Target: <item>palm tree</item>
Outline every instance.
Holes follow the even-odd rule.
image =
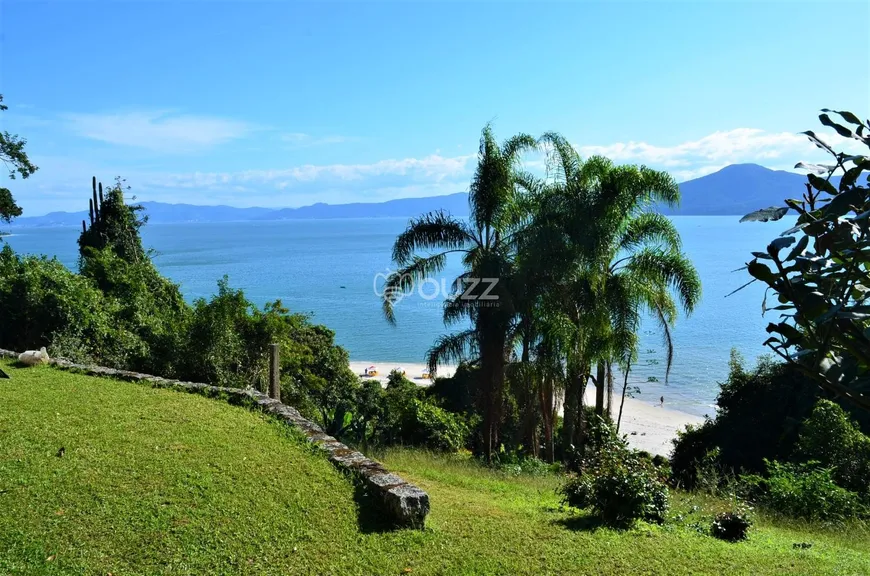
[[[700,281],[696,270],[681,251],[680,237],[672,222],[654,210],[656,204],[674,207],[679,203],[679,188],[669,174],[644,167],[616,166],[606,158],[596,157],[583,161],[571,145],[560,135],[550,132],[540,139],[549,152],[548,179],[531,185],[540,201],[536,223],[529,228],[531,240],[526,244],[536,248],[540,265],[551,271],[562,270],[554,275],[548,289],[550,297],[563,304],[557,313],[560,318],[568,368],[564,429],[565,439],[569,444],[577,441],[577,418],[582,412],[582,399],[586,381],[592,379],[596,385],[596,412],[603,414],[608,364],[615,363],[627,368],[636,354],[638,333],[644,313],[651,316],[662,326],[667,350],[667,375],[670,371],[673,355],[670,333],[679,308],[689,315],[700,298]]]
[[[483,418],[483,451],[489,459],[498,443],[498,432],[505,380],[505,369],[510,334],[515,316],[514,302],[512,297],[516,235],[529,220],[517,191],[520,156],[522,152],[536,146],[536,140],[525,134],[514,136],[499,146],[489,124],[482,131],[476,170],[469,189],[470,218],[466,222],[443,212],[433,212],[412,220],[393,245],[393,260],[400,268],[387,279],[383,294],[383,312],[389,322],[395,323],[394,305],[400,294],[411,292],[417,283],[442,271],[450,254],[460,254],[465,271],[452,284],[457,295],[445,301],[444,320],[447,326],[470,320],[471,328],[438,338],[428,355],[429,370],[434,374],[439,364],[479,357],[480,371],[478,401]],[[495,286],[482,279],[496,279]]]

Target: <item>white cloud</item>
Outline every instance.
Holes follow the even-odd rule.
[[[775,164],[791,166],[802,160],[824,160],[824,153],[809,142],[805,135],[790,133],[772,133],[750,128],[739,128],[727,131],[719,131],[699,139],[671,146],[661,146],[644,142],[634,142],[579,146],[578,150],[582,156],[603,155],[617,162],[640,163],[667,170],[680,182],[714,172],[730,164],[745,163],[755,163],[771,167]],[[834,134],[817,131],[821,138],[836,150],[858,151],[857,142]]]
[[[433,184],[466,178],[469,173],[469,162],[474,156],[445,157],[437,154],[422,158],[388,159],[369,164],[356,164],[306,165],[276,170],[255,170],[231,173],[206,173],[154,175],[144,181],[143,185],[151,187],[186,188],[192,189],[207,188],[218,188],[226,185],[243,184],[265,186],[281,191],[304,186],[308,192],[320,188],[334,189],[340,187],[350,190],[376,190],[394,186],[409,186],[422,184]]]
[[[255,131],[256,127],[246,122],[219,118],[189,115],[174,115],[166,111],[137,111],[117,113],[86,113],[66,114],[62,116],[68,128],[80,136],[112,144],[144,148],[155,151],[172,153],[201,151],[234,140],[246,137]]]

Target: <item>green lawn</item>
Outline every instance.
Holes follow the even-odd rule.
[[[687,515],[662,527],[643,525],[627,532],[597,529],[588,517],[560,509],[554,476],[509,478],[462,460],[399,450],[382,455],[387,466],[430,492],[432,510],[426,531],[377,532],[367,505],[359,509],[352,484],[286,428],[250,411],[194,395],[71,374],[48,368],[17,369],[3,364],[13,379],[0,379],[0,574],[388,574],[870,574],[870,533],[860,525],[838,530],[761,519],[749,542],[729,545],[698,533],[691,525],[721,503],[682,495],[675,500],[674,513]],[[792,548],[799,541],[813,544],[808,550]]]

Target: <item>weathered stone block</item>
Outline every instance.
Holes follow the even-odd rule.
[[[367,477],[368,482],[380,489],[384,489],[384,490],[401,485],[405,485],[407,483],[400,477],[391,473],[385,473],[381,474],[373,474]]]
[[[388,511],[398,525],[411,527],[422,528],[430,509],[429,497],[426,493],[417,487],[409,484],[405,484],[388,489],[384,494],[384,503]]]

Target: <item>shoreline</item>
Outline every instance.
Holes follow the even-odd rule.
[[[625,435],[630,446],[639,450],[643,450],[655,455],[668,456],[673,446],[671,442],[676,436],[678,430],[682,430],[688,424],[696,425],[704,422],[703,417],[661,406],[659,403],[650,403],[640,399],[626,397],[620,429],[620,435]],[[385,385],[391,370],[398,368],[404,369],[406,378],[421,386],[428,386],[432,381],[422,378],[425,365],[421,363],[350,361],[349,365],[353,372],[363,378],[364,369],[373,365],[377,368],[378,374],[374,379]],[[443,377],[452,376],[456,370],[456,366],[440,366],[436,376]],[[587,405],[594,404],[594,387],[588,386],[583,399]],[[618,416],[620,396],[614,394],[613,417],[615,421]]]

